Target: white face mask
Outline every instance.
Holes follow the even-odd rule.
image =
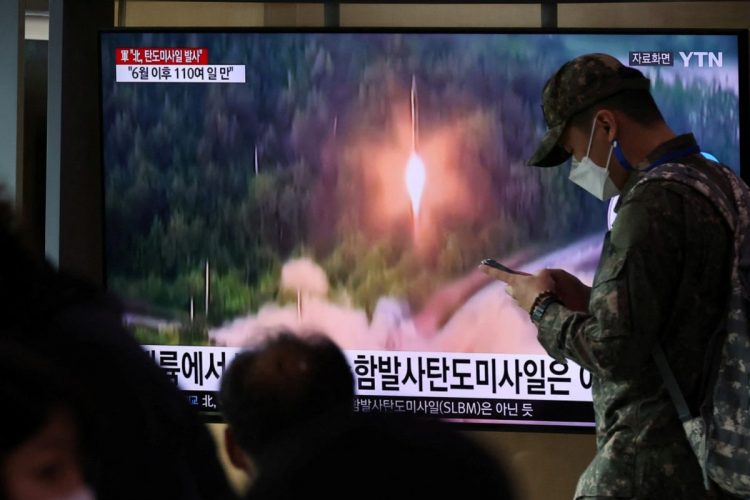
[[[595,117],[592,127],[587,149],[586,155],[579,161],[572,157],[571,160],[572,166],[569,177],[570,180],[597,198],[603,201],[608,200],[619,193],[618,189],[614,184],[608,174],[608,170],[613,149],[611,146],[607,160],[606,166],[602,168],[591,160],[589,156],[596,124],[596,119]]]

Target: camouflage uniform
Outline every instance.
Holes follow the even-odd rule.
[[[577,313],[553,303],[538,322],[539,340],[552,357],[571,359],[592,372],[592,389],[597,426],[597,455],[579,481],[576,496],[609,496],[629,498],[706,498],[699,465],[686,439],[675,410],[651,356],[654,342],[663,344],[670,366],[689,402],[699,403],[705,348],[725,309],[732,248],[731,234],[721,215],[711,202],[688,186],[676,182],[658,181],[645,184],[630,192],[638,177],[634,175],[623,190],[612,230],[606,235],[600,262],[593,284],[588,314]],[[679,147],[678,143],[691,140],[691,136],[681,136],[663,145],[664,149]],[[712,168],[696,156],[684,159],[702,169]],[[663,152],[657,152],[649,157],[658,158]]]
[[[651,355],[656,341],[662,345],[674,374],[694,413],[702,397],[704,353],[709,339],[726,311],[733,244],[732,234],[715,205],[693,188],[677,181],[659,180],[636,185],[641,176],[634,172],[622,190],[616,210],[618,217],[605,238],[600,262],[595,276],[587,313],[575,312],[558,303],[551,304],[537,323],[539,343],[557,360],[571,359],[591,372],[597,437],[597,454],[578,482],[575,498],[598,497],[650,499],[694,499],[711,498],[704,489],[700,467],[688,443],[674,407]],[[529,164],[548,167],[569,157],[557,143],[569,117],[617,91],[617,81],[631,80],[624,88],[634,88],[642,76],[638,71],[619,66],[606,56],[595,55],[577,58],[561,69],[544,88],[544,111],[550,130]],[[695,145],[693,135],[683,135],[668,141],[649,154],[644,164],[649,165],[669,152]],[[723,185],[714,165],[697,154],[678,159],[677,163],[689,164]],[[594,88],[594,94],[573,89]]]

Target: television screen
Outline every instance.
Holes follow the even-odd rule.
[[[573,363],[557,363],[541,349],[527,314],[514,305],[499,284],[476,270],[486,256],[526,272],[552,267],[567,269],[591,284],[603,238],[614,217],[611,209],[568,181],[569,166],[542,170],[524,164],[546,129],[539,103],[544,82],[567,60],[589,52],[607,52],[650,77],[653,96],[675,133],[694,132],[703,150],[738,171],[740,163],[740,109],[746,57],[740,32],[603,32],[262,31],[120,31],[101,34],[101,84],[105,194],[106,276],[109,288],[126,301],[125,323],[196,408],[209,413],[219,411],[216,393],[221,374],[239,349],[250,348],[271,332],[325,333],[346,351],[356,378],[356,412],[403,412],[474,423],[584,428],[593,426],[589,373]]]

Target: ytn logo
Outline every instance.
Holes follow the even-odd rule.
[[[697,64],[698,67],[704,67],[706,59],[709,67],[716,67],[720,68],[723,67],[723,52],[690,52],[686,53],[681,51],[679,54],[682,59],[684,67],[689,67],[691,64],[691,59],[693,62],[693,66]]]

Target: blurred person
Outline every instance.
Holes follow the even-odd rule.
[[[10,207],[0,202],[0,315],[3,319],[0,339],[11,340],[58,366],[67,373],[80,402],[80,419],[78,429],[90,451],[84,464],[98,499],[230,499],[235,498],[218,458],[213,438],[178,390],[149,357],[122,324],[122,312],[118,300],[87,283],[53,269],[47,262],[36,258],[24,247]]]
[[[353,414],[354,383],[353,376],[343,352],[329,338],[319,335],[300,337],[283,331],[267,339],[254,349],[238,354],[222,379],[220,397],[223,411],[228,423],[226,434],[228,452],[236,467],[257,472],[247,494],[250,499],[296,499],[305,496],[383,498],[436,495],[440,497],[478,495],[512,500],[512,488],[496,462],[479,447],[443,423],[397,415]]]
[[[74,398],[68,389],[59,370],[52,369],[49,363],[12,342],[0,340],[0,399],[2,406],[0,419],[0,498],[7,500],[86,500],[94,499],[94,494],[86,482],[83,467],[83,448]]]
[[[286,462],[284,467],[262,475],[246,497],[252,500],[315,498],[345,498],[352,497],[373,499],[392,498],[491,498],[501,500],[515,499],[512,486],[499,463],[478,445],[454,430],[451,424],[420,418],[394,414],[365,414],[351,416],[338,424],[334,432],[322,439],[319,426],[307,425],[294,441],[287,441],[278,453],[295,454],[299,459]]]
[[[661,350],[693,415],[698,415],[711,369],[710,343],[726,317],[735,237],[720,209],[723,198],[731,200],[740,182],[728,168],[704,159],[692,134],[676,135],[668,126],[649,92],[649,82],[640,71],[625,66],[607,54],[587,54],[565,63],[547,82],[542,93],[543,113],[549,129],[528,165],[552,168],[571,158],[570,180],[604,202],[619,194],[615,210],[618,215],[605,240],[593,285],[588,287],[563,270],[547,269],[531,276],[512,275],[483,266],[484,271],[510,285],[505,290],[529,314],[537,328],[539,343],[557,360],[571,359],[591,372],[598,452],[578,482],[574,498],[693,499],[729,497],[720,491],[706,492],[702,470],[688,441],[654,357]]]
[[[283,331],[266,339],[256,347],[238,354],[222,377],[220,395],[222,411],[228,424],[226,431],[226,447],[232,463],[252,475],[256,473],[261,477],[270,470],[284,468],[287,462],[296,460],[296,455],[303,452],[304,444],[295,445],[296,440],[309,427],[320,429],[320,436],[336,431],[338,425],[352,413],[354,393],[354,378],[344,353],[327,337],[320,335],[301,337]]]

